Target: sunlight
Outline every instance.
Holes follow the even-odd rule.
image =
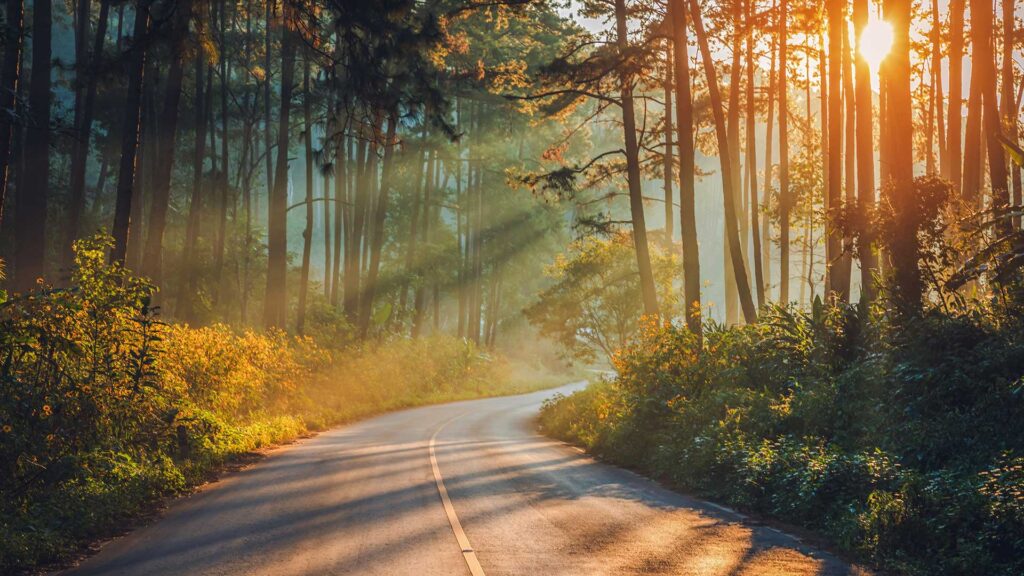
[[[878,18],[872,14],[868,23],[863,31],[860,39],[859,48],[862,57],[867,61],[873,76],[877,73],[882,62],[888,55],[891,49],[893,41],[893,32],[891,24]]]

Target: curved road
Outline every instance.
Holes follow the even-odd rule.
[[[600,574],[747,575],[834,575],[862,573],[769,527],[750,525],[736,514],[667,490],[632,473],[597,462],[565,444],[536,435],[532,421],[542,400],[555,391],[455,403],[392,413],[330,431],[275,452],[261,462],[174,503],[158,522],[111,542],[66,575],[319,575],[323,574],[414,575],[596,575]],[[563,393],[582,386],[578,384],[558,389]]]

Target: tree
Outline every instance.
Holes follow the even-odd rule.
[[[184,73],[184,56],[193,0],[184,0],[173,5],[170,51],[170,67],[167,78],[159,132],[155,135],[162,148],[152,180],[152,195],[143,260],[143,272],[156,284],[161,284],[163,273],[163,243],[169,205],[172,171],[175,157],[178,120]]]
[[[792,201],[789,188],[790,183],[789,164],[789,133],[788,129],[789,117],[788,94],[788,30],[787,26],[788,8],[788,0],[780,0],[779,9],[779,73],[778,82],[780,162],[779,166],[780,258],[780,286],[779,301],[783,304],[790,303],[790,226]]]
[[[872,239],[867,225],[867,220],[875,201],[873,94],[871,84],[871,71],[861,48],[862,34],[868,23],[868,0],[854,0],[852,17],[857,41],[855,68],[856,114],[857,209],[856,220],[860,237],[858,248],[858,257],[861,269],[861,289],[862,299],[868,301],[873,300],[876,293],[873,275],[877,268],[877,260],[872,245]]]
[[[919,266],[920,249],[916,235],[915,190],[913,179],[913,117],[911,95],[910,31],[911,13],[910,0],[886,0],[884,6],[886,17],[893,26],[893,45],[885,65],[886,104],[890,146],[883,161],[889,168],[891,179],[885,188],[894,214],[894,240],[890,248],[897,302],[905,313],[914,314],[919,313],[923,292]]]
[[[44,275],[47,240],[46,228],[49,193],[51,129],[51,74],[52,48],[51,44],[52,26],[52,0],[38,0],[33,3],[32,28],[32,59],[28,106],[28,124],[25,137],[23,186],[17,187],[18,215],[15,224],[15,290],[23,292],[30,290],[35,284],[36,280]]]
[[[281,90],[278,123],[276,159],[274,183],[268,202],[268,261],[263,323],[267,327],[285,328],[286,324],[287,302],[286,282],[287,260],[287,219],[288,157],[290,134],[290,115],[291,111],[296,49],[295,28],[296,24],[289,1],[282,3],[281,47]]]
[[[947,133],[946,145],[948,157],[948,173],[944,175],[957,187],[961,187],[962,171],[961,165],[962,159],[962,68],[962,62],[964,50],[964,0],[950,0],[949,7],[949,93]]]
[[[527,317],[542,333],[558,342],[570,357],[583,361],[594,361],[599,353],[609,360],[636,332],[643,314],[641,288],[633,279],[638,272],[630,233],[618,232],[606,239],[593,237],[577,241],[570,245],[566,254],[559,256],[546,272],[553,283],[539,294],[536,302],[524,311]],[[665,310],[671,309],[670,290],[676,264],[672,256],[654,245],[652,249],[652,265],[660,298]]]
[[[16,114],[16,97],[21,75],[21,63],[24,38],[24,0],[5,0],[5,34],[6,42],[0,77],[0,227],[2,225],[9,181],[11,150]]]
[[[616,42],[621,60],[619,69],[620,95],[620,103],[622,114],[631,217],[641,290],[645,313],[651,315],[657,315],[659,310],[653,275],[651,268],[640,176],[639,153],[633,95],[633,82],[632,73],[629,69],[629,44],[625,0],[615,0]]]
[[[676,120],[680,167],[679,174],[680,201],[679,218],[683,252],[684,312],[688,328],[700,339],[702,335],[701,279],[695,205],[695,166],[693,137],[694,125],[689,60],[689,44],[687,31],[686,0],[671,0],[669,13],[672,25],[672,39],[674,48]]]
[[[124,263],[130,229],[130,217],[137,173],[136,163],[139,147],[141,124],[143,78],[145,67],[150,19],[150,0],[139,0],[135,8],[133,35],[128,64],[128,83],[125,101],[124,116],[121,132],[121,154],[119,166],[114,218],[112,229],[114,243],[111,253],[110,261]]]
[[[842,87],[843,31],[846,26],[845,0],[829,0],[826,4],[829,42],[828,85],[828,152],[827,159],[828,171],[826,201],[826,282],[828,291],[844,302],[849,301],[849,278],[844,276],[842,267],[843,245],[843,234],[834,224],[843,206],[843,184],[842,180],[843,160],[843,128]]]
[[[748,324],[756,321],[757,316],[752,297],[740,246],[734,185],[730,163],[731,145],[727,132],[725,115],[717,75],[699,9],[696,0],[690,0],[692,20],[706,75],[714,120],[722,173],[726,235],[730,240],[728,248],[744,318]]]

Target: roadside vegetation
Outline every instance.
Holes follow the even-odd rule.
[[[973,258],[960,268],[945,266],[958,234],[947,228],[940,234],[919,233],[924,306],[910,302],[898,284],[887,279],[877,300],[854,305],[816,300],[810,309],[769,305],[761,309],[757,324],[728,326],[706,321],[701,339],[679,322],[646,318],[628,343],[612,356],[616,376],[545,404],[539,422],[546,433],[583,446],[608,461],[639,470],[672,485],[743,510],[818,531],[849,554],[896,574],[1014,575],[1024,573],[1024,317],[1020,274],[1005,269],[1006,255],[993,258],[1003,264],[1003,281],[975,283],[972,298],[949,290],[970,276]],[[981,251],[987,258],[1001,251],[994,246]]]
[[[403,338],[360,343],[338,336],[347,333],[345,325],[318,325],[314,331],[331,337],[292,337],[280,331],[238,331],[220,323],[198,328],[164,323],[148,305],[154,289],[107,259],[109,241],[101,237],[77,242],[76,268],[68,289],[43,286],[21,298],[0,300],[0,556],[0,572],[6,573],[67,558],[92,540],[113,533],[136,516],[154,510],[163,498],[184,493],[210,479],[224,463],[262,447],[285,442],[325,427],[383,411],[436,402],[526,391],[559,382],[539,369],[525,374],[494,353],[485,353],[466,340],[440,335],[413,340]]]

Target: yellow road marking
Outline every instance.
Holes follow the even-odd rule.
[[[450,419],[441,425],[434,433],[429,442],[429,453],[433,474],[442,503],[448,520],[460,547],[464,558],[473,576],[486,576],[484,572],[457,515],[444,483],[438,464],[435,451],[436,438],[440,432],[450,422],[461,416],[460,415]]]

